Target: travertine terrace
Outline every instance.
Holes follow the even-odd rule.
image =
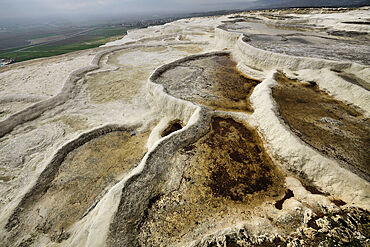
[[[144,29],[132,30],[123,38],[99,48],[11,65],[0,69],[0,246],[304,246],[370,246],[370,200],[370,66],[370,7],[355,9],[295,9],[246,12],[225,16],[186,19]]]

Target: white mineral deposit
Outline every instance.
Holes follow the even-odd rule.
[[[92,49],[0,67],[0,246],[113,246],[369,246],[370,174],[370,7],[349,9],[295,9],[252,11],[229,15],[184,19],[157,26],[131,30],[122,39]]]

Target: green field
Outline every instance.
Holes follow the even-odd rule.
[[[125,29],[121,27],[117,28],[118,27],[112,27],[114,28],[97,29],[90,31],[86,34],[94,36],[100,36],[107,37],[123,35],[127,33],[127,29]]]
[[[127,32],[127,28],[117,27],[110,27],[106,28],[97,28],[80,35],[65,39],[65,40],[56,41],[51,43],[38,45],[34,46],[19,48],[0,50],[0,58],[11,58],[15,60],[15,62],[19,62],[37,58],[47,57],[64,54],[75,51],[93,48],[97,47],[106,43],[112,41],[122,38]],[[49,34],[52,35],[57,35],[55,34]]]
[[[30,37],[30,39],[36,39],[43,38],[51,36],[58,35],[57,33],[47,33],[45,34],[38,34]]]

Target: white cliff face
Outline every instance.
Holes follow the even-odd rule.
[[[184,19],[163,25],[129,31],[123,39],[109,43],[98,49],[11,65],[0,70],[0,139],[0,241],[6,246],[154,246],[202,246],[218,243],[261,244],[279,240],[291,246],[298,241],[304,246],[315,246],[326,241],[349,243],[354,240],[342,240],[336,231],[344,231],[364,245],[368,239],[356,217],[360,214],[368,220],[370,186],[368,168],[355,165],[343,157],[351,156],[352,148],[332,150],[335,146],[323,137],[319,147],[306,139],[304,129],[296,129],[280,108],[284,102],[274,95],[274,88],[281,86],[307,88],[344,112],[341,120],[318,113],[318,120],[309,123],[334,136],[348,137],[346,126],[348,120],[348,131],[357,128],[359,133],[369,132],[370,98],[370,68],[363,54],[368,51],[352,49],[351,44],[368,47],[370,26],[358,23],[370,17],[369,7],[352,10],[282,10],[249,12],[227,16]],[[351,53],[339,52],[328,42],[324,56],[316,40],[326,39],[346,45]],[[243,73],[249,82],[229,81],[233,74]],[[213,105],[213,101],[227,98],[235,104]],[[269,45],[277,39],[288,52]],[[229,54],[230,61],[217,59],[219,52]],[[239,98],[248,83],[257,82],[250,90]],[[240,106],[242,101],[250,105],[253,111],[244,111]],[[367,136],[352,136],[356,146]],[[354,227],[342,225],[354,216]],[[360,151],[367,147],[359,147],[358,160],[366,160]],[[202,90],[187,90],[203,83]],[[277,79],[283,74],[289,82]],[[205,56],[211,59],[196,63]],[[245,83],[245,87],[236,87],[237,83]]]

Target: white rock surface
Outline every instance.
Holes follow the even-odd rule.
[[[0,138],[0,237],[0,241],[15,247],[30,236],[18,236],[14,239],[5,227],[9,219],[26,194],[37,184],[37,179],[62,147],[74,140],[103,126],[113,125],[126,126],[139,126],[138,132],[151,131],[147,143],[147,153],[133,170],[123,175],[121,181],[108,189],[91,211],[65,231],[70,234],[68,239],[59,243],[51,240],[47,233],[36,236],[30,246],[105,246],[110,225],[120,203],[122,190],[127,182],[151,165],[147,161],[160,146],[172,137],[187,131],[202,121],[202,108],[197,104],[172,97],[161,85],[154,83],[151,79],[157,68],[186,56],[213,51],[229,50],[240,71],[248,76],[263,81],[252,91],[251,102],[254,109],[254,114],[218,112],[254,126],[262,137],[267,150],[283,170],[287,172],[285,186],[294,192],[294,198],[286,200],[281,211],[276,210],[269,202],[260,206],[261,213],[248,222],[239,222],[223,229],[210,229],[209,234],[187,242],[177,243],[178,246],[197,246],[242,228],[249,229],[251,236],[276,236],[283,233],[268,220],[267,216],[283,221],[296,214],[304,218],[304,224],[311,220],[315,207],[338,208],[328,199],[330,195],[349,204],[370,211],[370,185],[368,181],[340,166],[336,160],[327,157],[302,141],[283,124],[277,113],[277,107],[271,95],[271,87],[277,84],[274,78],[277,69],[283,71],[288,75],[303,81],[315,81],[320,88],[339,100],[359,107],[366,117],[370,117],[370,92],[363,87],[351,83],[338,76],[337,70],[354,74],[363,81],[370,82],[370,67],[362,64],[280,54],[254,47],[243,41],[243,34],[227,31],[219,27],[232,16],[222,16],[186,19],[144,29],[130,30],[124,38],[107,44],[101,48],[16,64],[0,70],[0,126],[8,126],[8,120],[20,113],[35,109],[37,115],[33,118],[18,117],[17,124]],[[370,9],[367,7],[342,13],[321,13],[289,14],[294,20],[286,19],[285,24],[303,23],[336,31],[370,32],[369,25],[343,24],[370,18]],[[329,195],[318,195],[309,193],[297,178],[302,173],[306,174],[313,184]],[[173,119],[178,119],[187,125],[183,129],[163,138],[159,135]],[[258,13],[250,12],[243,15],[258,17],[266,23],[282,24]],[[63,101],[57,103],[58,95],[67,92],[69,96]],[[85,72],[72,74],[73,84],[65,83],[70,74],[77,70]],[[49,101],[53,103],[53,107],[34,108]],[[90,66],[89,72],[85,69]]]

